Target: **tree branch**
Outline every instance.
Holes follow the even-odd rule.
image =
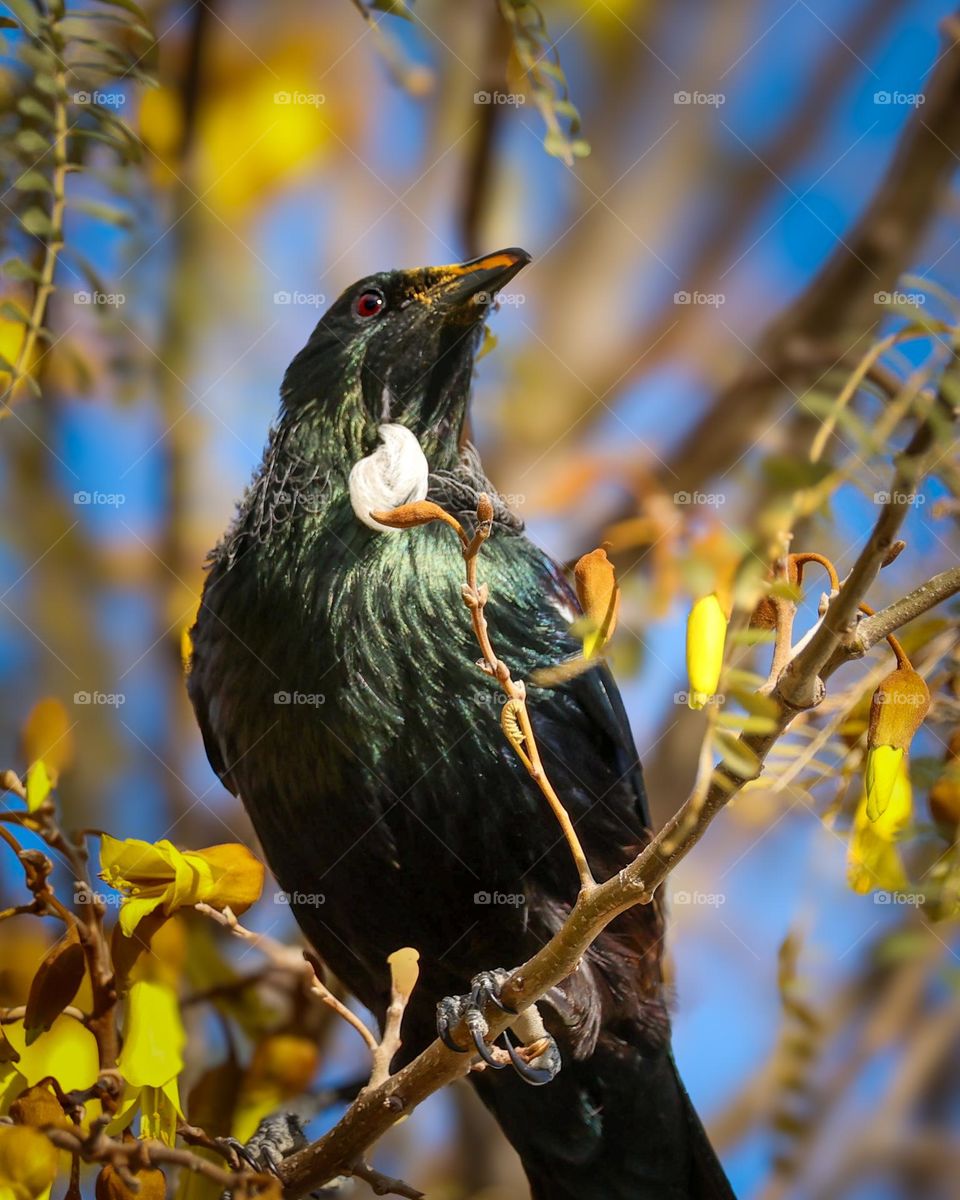
[[[908,595],[860,623],[857,629],[855,650],[860,650],[865,654],[872,646],[892,632],[920,616],[939,603],[960,592],[960,567],[956,567],[939,574],[915,589]]]

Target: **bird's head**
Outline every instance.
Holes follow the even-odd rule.
[[[350,286],[323,315],[307,344],[288,367],[281,392],[285,415],[299,423],[319,424],[341,441],[347,459],[369,451],[382,424],[402,424],[417,437],[434,466],[447,465],[456,454],[466,411],[473,365],[485,320],[497,293],[531,258],[525,251],[511,247],[458,265],[380,272]]]

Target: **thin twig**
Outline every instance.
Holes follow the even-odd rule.
[[[545,797],[559,824],[567,842],[579,876],[581,891],[590,891],[596,883],[570,816],[554,789],[543,766],[526,703],[526,689],[523,681],[513,679],[509,668],[497,655],[491,643],[485,612],[488,593],[485,585],[478,585],[477,569],[479,552],[491,533],[492,510],[488,496],[482,493],[477,504],[478,526],[473,538],[468,540],[461,530],[467,582],[462,595],[470,613],[474,632],[482,653],[486,671],[498,681],[507,699],[504,711],[504,730],[528,773]],[[516,732],[511,736],[508,713],[516,722]]]

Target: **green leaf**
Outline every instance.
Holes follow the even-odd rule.
[[[132,0],[100,0],[100,3],[121,9],[134,15],[141,22],[145,25],[148,23],[148,18],[142,9]]]
[[[29,33],[34,34],[38,33],[44,23],[43,19],[31,0],[4,0],[5,4],[13,13],[17,23]]]
[[[52,125],[54,120],[52,112],[35,97],[27,95],[21,98],[17,104],[17,109],[25,116],[41,121],[47,125]]]
[[[130,228],[133,222],[131,216],[123,210],[101,202],[86,200],[79,200],[71,202],[70,206],[74,211],[83,213],[103,222],[123,228]]]
[[[74,11],[60,23],[60,28],[68,40],[76,40],[78,30],[86,29],[86,23],[90,21],[99,21],[122,26],[124,30],[152,43],[155,39],[153,32],[144,25],[131,21],[127,16],[121,13],[84,9]]]
[[[730,733],[721,730],[716,733],[716,743],[722,759],[726,767],[741,779],[749,780],[755,778],[760,772],[760,763],[753,751],[736,737]]]
[[[58,95],[59,91],[59,87],[56,79],[52,74],[38,72],[34,75],[33,84],[36,90],[47,95],[54,96]]]
[[[71,137],[86,140],[99,142],[109,147],[120,156],[122,161],[127,162],[135,158],[130,146],[111,133],[106,133],[98,129],[87,129],[75,128],[71,133]]]
[[[793,455],[773,455],[763,461],[762,468],[765,476],[773,483],[785,490],[797,490],[814,486],[831,473],[833,467],[827,462],[812,463]]]
[[[90,285],[92,291],[105,294],[110,290],[97,270],[89,260],[75,249],[68,247],[65,254],[84,277]]]
[[[49,237],[53,235],[54,230],[49,217],[46,212],[37,207],[30,207],[20,218],[22,224],[28,233],[40,237]]]
[[[51,148],[50,141],[37,131],[32,129],[21,129],[15,137],[15,143],[18,149],[32,158],[38,158],[42,156]]]
[[[747,715],[723,712],[717,718],[717,727],[731,731],[739,731],[750,734],[761,734],[765,735],[774,731],[777,723],[769,716]]]
[[[13,258],[6,261],[2,267],[3,273],[9,278],[20,281],[40,282],[42,278],[41,274],[37,269],[18,258]]]
[[[779,714],[778,704],[768,695],[740,687],[728,687],[728,691],[732,698],[746,710],[750,715],[763,716],[773,721]]]
[[[26,326],[30,326],[30,316],[22,307],[14,301],[10,300],[0,301],[0,316],[3,316],[19,324]]]
[[[42,172],[35,170],[28,170],[14,182],[14,187],[21,191],[42,191],[46,193],[52,192],[52,183]]]

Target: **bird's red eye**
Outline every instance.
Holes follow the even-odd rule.
[[[385,307],[385,298],[379,290],[369,290],[362,293],[355,302],[354,309],[357,315],[363,318],[369,318],[378,314]]]

